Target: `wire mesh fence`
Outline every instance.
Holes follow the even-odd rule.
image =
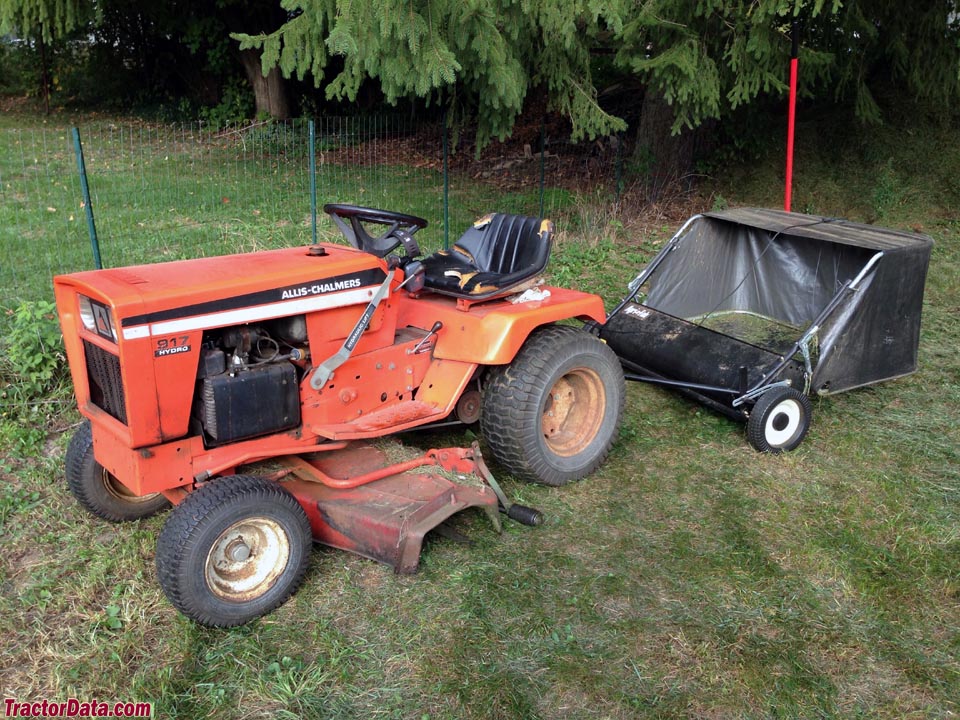
[[[555,158],[540,138],[479,162],[471,151],[447,152],[444,125],[395,116],[321,117],[312,124],[307,119],[217,128],[199,122],[163,125],[132,121],[84,123],[79,129],[100,253],[106,268],[311,243],[315,233],[320,241],[339,241],[339,235],[321,210],[326,201],[391,209],[424,217],[430,224],[417,238],[427,252],[453,242],[474,218],[492,211],[550,216],[561,222],[582,199],[577,178],[558,171]],[[0,128],[0,307],[10,308],[21,300],[51,297],[53,275],[95,267],[73,136],[69,127]],[[315,222],[311,179],[312,151],[318,217]]]

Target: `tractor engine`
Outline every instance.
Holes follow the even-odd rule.
[[[219,445],[296,428],[301,422],[299,387],[306,358],[306,324],[303,316],[293,316],[262,325],[245,325],[205,332],[199,360],[196,395],[192,417],[194,430],[202,433],[207,446]]]

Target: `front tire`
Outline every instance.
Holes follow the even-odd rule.
[[[149,517],[168,507],[169,503],[162,494],[156,493],[140,496],[134,494],[95,460],[91,427],[89,421],[85,421],[76,431],[69,442],[65,460],[65,472],[68,488],[81,505],[96,516],[111,522],[126,522]]]
[[[559,486],[589,475],[605,460],[616,437],[624,406],[625,382],[619,362],[613,351],[597,338],[577,328],[566,326],[547,326],[532,333],[510,365],[490,369],[484,388],[480,421],[482,432],[497,462],[518,478],[551,486]]]
[[[157,541],[156,567],[160,584],[171,603],[187,617],[208,627],[230,627],[240,625],[268,613],[283,604],[298,588],[304,576],[312,542],[311,528],[304,510],[292,495],[274,482],[254,476],[231,476],[216,480],[192,492],[172,511]]]
[[[811,423],[812,409],[809,399],[804,393],[789,387],[777,387],[762,394],[754,406],[748,419],[747,427],[748,441],[758,452],[780,453],[793,450],[801,443],[808,431]]]

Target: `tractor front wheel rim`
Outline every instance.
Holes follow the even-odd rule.
[[[546,445],[556,456],[571,457],[584,451],[595,438],[601,426],[605,412],[606,400],[603,383],[598,373],[591,368],[576,368],[566,373],[557,380],[549,391],[543,411],[541,428]]]
[[[140,496],[136,495],[132,492],[122,483],[106,469],[100,468],[100,478],[103,486],[108,495],[117,500],[126,503],[141,503],[153,501],[160,493],[152,493]]]
[[[263,517],[253,517],[236,522],[223,531],[214,542],[208,554],[205,566],[205,579],[212,593],[225,600],[235,602],[248,602],[265,594],[275,583],[287,566],[290,555],[290,545],[288,537],[280,524],[273,520]]]

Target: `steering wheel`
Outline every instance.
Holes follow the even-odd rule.
[[[342,204],[324,204],[323,211],[329,214],[342,233],[353,247],[381,258],[402,244],[408,257],[412,258],[420,255],[420,248],[412,236],[419,230],[427,226],[427,220],[416,216],[379,209]],[[388,226],[387,230],[377,237],[371,236],[363,225],[364,222]]]

